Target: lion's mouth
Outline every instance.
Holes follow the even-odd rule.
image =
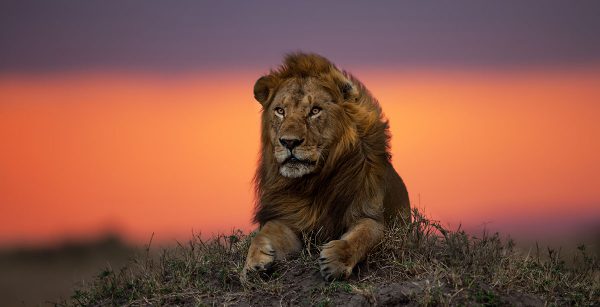
[[[295,165],[303,164],[304,165],[315,165],[316,163],[316,162],[306,159],[300,159],[292,155],[286,159],[282,164]]]
[[[317,162],[307,159],[301,159],[291,154],[281,163],[279,171],[284,177],[293,178],[298,178],[310,173],[314,171],[316,167]]]

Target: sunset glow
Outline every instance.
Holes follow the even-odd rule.
[[[253,229],[250,221],[253,204],[252,178],[258,154],[260,105],[252,99],[252,86],[261,71],[241,71],[191,74],[175,78],[123,73],[94,73],[48,74],[43,76],[3,75],[0,81],[0,244],[51,242],[67,236],[88,237],[106,231],[116,231],[132,242],[143,243],[154,233],[158,241],[186,240],[194,233],[210,234],[240,228],[247,231]],[[446,223],[472,225],[487,223],[496,228],[523,232],[518,225],[531,223],[530,231],[549,221],[560,220],[576,229],[600,221],[600,124],[600,70],[573,70],[484,72],[416,71],[397,72],[367,69],[353,70],[379,100],[391,125],[393,161],[396,168],[406,181],[413,204]]]

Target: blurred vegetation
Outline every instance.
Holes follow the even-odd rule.
[[[30,306],[46,304],[50,304],[60,298],[66,299],[72,295],[74,287],[94,278],[99,268],[106,267],[112,267],[119,268],[127,264],[136,250],[121,241],[116,234],[108,234],[93,240],[71,240],[51,246],[23,247],[4,248],[0,253],[0,306]]]

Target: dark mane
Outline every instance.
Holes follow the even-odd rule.
[[[317,77],[329,73],[332,68],[335,68],[334,64],[325,58],[317,54],[311,54],[296,52],[298,53],[291,53],[285,56],[283,63],[278,69],[270,71],[272,74],[276,74],[278,77],[283,79],[293,77]]]

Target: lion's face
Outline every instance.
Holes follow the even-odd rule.
[[[322,163],[328,147],[334,140],[336,133],[335,121],[340,109],[333,100],[332,96],[321,84],[316,78],[292,78],[284,81],[274,95],[272,103],[264,111],[269,123],[269,134],[275,160],[279,165],[280,174],[289,178],[297,178],[308,174],[317,171]]]
[[[289,57],[284,66],[258,79],[254,87],[254,98],[263,105],[262,126],[263,161],[269,163],[268,168],[274,171],[272,167],[277,166],[280,175],[289,178],[297,178],[326,169],[340,157],[341,152],[353,145],[357,138],[355,124],[348,114],[358,99],[358,91],[351,80],[326,59],[317,55],[308,55],[300,57]]]

